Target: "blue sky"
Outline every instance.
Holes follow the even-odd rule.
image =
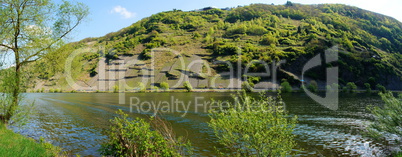
[[[239,5],[248,5],[252,3],[281,4],[285,4],[287,0],[204,0],[200,1],[180,0],[101,0],[74,0],[77,2],[81,2],[89,6],[91,13],[87,21],[80,25],[77,29],[71,36],[71,41],[77,41],[89,37],[99,37],[111,32],[117,31],[132,24],[141,19],[160,12],[175,9],[179,9],[186,11],[197,9],[209,6],[220,7],[218,8],[231,7],[235,7]],[[290,0],[295,3],[309,4],[330,3],[338,3],[351,5],[390,16],[402,21],[402,10],[401,12],[402,1],[398,0],[383,0],[379,1],[369,0]]]

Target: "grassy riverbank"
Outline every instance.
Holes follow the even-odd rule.
[[[4,126],[0,124],[0,156],[4,156],[5,157],[9,156],[18,157],[43,157],[58,156],[60,149],[48,143],[41,142],[39,143],[34,140],[13,132],[13,131],[8,129]]]

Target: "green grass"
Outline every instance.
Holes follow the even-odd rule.
[[[9,156],[18,157],[42,157],[57,156],[59,153],[60,149],[48,143],[43,143],[45,142],[38,143],[34,140],[15,133],[12,131],[6,128],[4,125],[0,124],[0,157],[11,157]]]

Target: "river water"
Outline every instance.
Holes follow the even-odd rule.
[[[121,109],[132,116],[145,118],[154,114],[153,109],[158,108],[162,116],[170,122],[177,135],[184,136],[192,142],[197,156],[215,156],[215,148],[221,148],[206,122],[209,121],[207,112],[211,105],[211,99],[230,102],[232,93],[221,93],[128,93],[123,96],[118,93],[56,93],[52,94],[32,93],[26,95],[26,100],[30,102],[35,101],[35,109],[26,126],[20,127],[13,127],[15,131],[35,139],[42,137],[46,140],[62,148],[72,154],[79,154],[83,156],[100,156],[98,151],[100,144],[107,138],[103,132],[109,126],[109,120],[116,116],[115,111]],[[339,110],[335,111],[330,110],[316,103],[303,93],[282,94],[282,97],[286,104],[286,108],[291,116],[298,115],[298,123],[294,132],[297,136],[296,140],[298,145],[293,151],[298,156],[383,156],[395,147],[392,135],[388,141],[374,141],[364,136],[363,131],[372,117],[366,109],[368,105],[384,105],[380,98],[375,94],[370,95],[364,94],[340,94]]]

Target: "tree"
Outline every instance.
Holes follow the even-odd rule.
[[[146,87],[144,83],[142,82],[138,82],[137,87],[139,90],[139,92],[145,92],[146,91]]]
[[[354,91],[358,88],[357,87],[354,82],[349,82],[346,84],[347,90],[347,91],[351,93],[356,92]]]
[[[368,83],[364,83],[364,85],[366,89],[366,93],[371,93],[371,85]]]
[[[286,156],[296,144],[294,138],[293,131],[297,122],[297,117],[290,117],[284,109],[284,105],[280,97],[276,99],[272,97],[266,97],[265,95],[261,94],[260,98],[254,98],[243,92],[237,96],[233,96],[235,104],[214,102],[220,106],[214,110],[210,110],[209,113],[211,120],[208,124],[214,131],[219,143],[223,145],[234,156]],[[230,154],[228,154],[223,156],[229,156]]]
[[[290,1],[286,1],[288,2],[284,5],[289,6],[293,6],[293,3]]]
[[[248,92],[252,92],[254,85],[252,82],[251,82],[246,81],[242,82],[241,86],[243,91]]]
[[[312,80],[311,82],[310,80],[310,83],[307,88],[312,92],[317,92],[318,90],[318,85],[316,81]]]
[[[22,84],[22,69],[29,63],[40,59],[46,54],[58,47],[63,43],[63,39],[70,33],[87,17],[89,9],[84,4],[80,3],[73,4],[67,1],[64,1],[60,4],[56,4],[49,0],[3,0],[0,9],[0,25],[1,29],[0,38],[0,53],[10,53],[14,55],[14,63],[12,76],[14,81],[8,88],[12,88],[6,94],[11,95],[12,101],[6,109],[5,113],[0,115],[0,121],[7,124],[14,114],[20,102],[20,96]]]
[[[160,84],[160,88],[166,91],[170,90],[169,89],[169,84],[166,82],[161,82]]]
[[[193,88],[191,84],[187,81],[186,82],[185,81],[183,85],[185,89],[189,92],[191,92]]]
[[[376,87],[379,92],[385,93],[386,92],[386,88],[380,84],[377,84]]]
[[[285,93],[289,93],[292,92],[292,88],[288,81],[287,81],[285,78],[281,84],[281,91]]]

